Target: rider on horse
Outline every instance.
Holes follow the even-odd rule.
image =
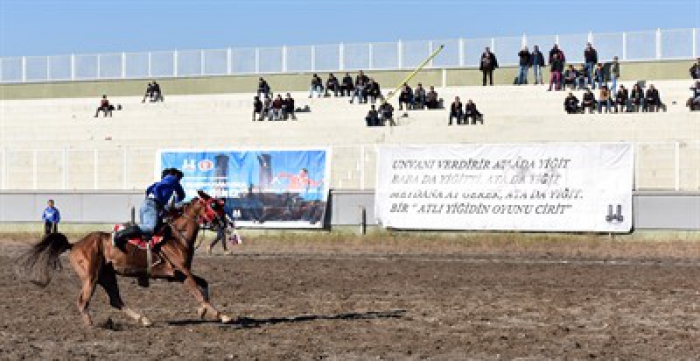
[[[163,211],[178,207],[185,198],[185,192],[180,182],[183,177],[183,173],[179,170],[175,168],[170,168],[163,170],[161,180],[154,183],[146,189],[145,198],[141,205],[140,212],[140,226],[136,225],[131,226],[117,232],[114,237],[114,242],[119,248],[124,249],[124,245],[127,240],[139,236],[150,239],[158,228],[161,222]]]

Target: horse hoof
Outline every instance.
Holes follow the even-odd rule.
[[[198,308],[197,311],[198,316],[203,320],[205,318],[207,311],[207,309],[206,308],[202,306],[203,307]]]
[[[143,316],[140,319],[141,324],[145,327],[149,327],[153,325],[152,323],[147,317]]]
[[[234,319],[226,315],[222,315],[220,316],[220,320],[223,324],[227,324],[232,322],[233,320]]]

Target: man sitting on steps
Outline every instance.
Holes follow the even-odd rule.
[[[115,109],[113,105],[111,105],[106,95],[103,95],[103,96],[100,102],[100,106],[97,109],[96,113],[94,117],[97,118],[101,110],[104,114],[104,117],[108,117],[106,116],[112,117],[112,113],[114,109]]]

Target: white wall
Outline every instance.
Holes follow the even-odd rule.
[[[0,223],[21,222],[40,222],[42,213],[48,199],[54,199],[61,213],[64,222],[75,223],[121,223],[129,220],[131,207],[136,207],[137,212],[143,196],[140,192],[39,192],[0,192]],[[639,230],[650,229],[675,230],[700,230],[700,192],[634,192],[634,229]],[[361,221],[361,209],[365,207],[367,224],[375,225],[373,213],[374,207],[374,191],[332,191],[330,199],[330,220],[331,226],[359,225]]]

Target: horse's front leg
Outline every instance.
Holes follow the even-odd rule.
[[[193,274],[187,270],[181,270],[180,272],[185,276],[184,283],[185,287],[193,294],[196,299],[200,302],[201,306],[198,310],[198,313],[202,319],[210,312],[215,318],[223,323],[230,323],[233,319],[217,310],[210,302],[208,285],[207,281],[200,277]]]
[[[204,317],[209,313],[222,322],[227,323],[231,322],[232,318],[219,312],[210,302],[209,297],[208,283],[203,278],[193,275],[187,264],[187,252],[167,244],[161,249],[161,254],[171,273],[170,273],[175,280],[183,282],[188,291],[191,293],[200,304],[199,313],[200,317]]]

